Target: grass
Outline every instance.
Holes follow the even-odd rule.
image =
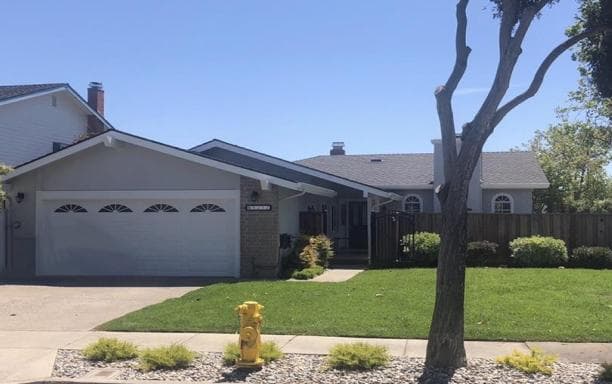
[[[97,361],[113,362],[120,360],[126,360],[134,358],[138,356],[138,348],[133,344],[129,342],[119,340],[115,338],[101,338],[96,341],[86,346],[82,351],[83,356],[88,360]]]
[[[169,300],[126,315],[101,326],[104,330],[131,331],[236,332],[239,324],[233,308],[244,300],[256,300],[265,306],[263,331],[270,334],[293,334],[403,338],[426,338],[433,310],[435,279],[435,269],[369,270],[344,283],[325,283],[270,281],[260,281],[214,284],[189,293],[180,298]],[[466,293],[465,337],[472,340],[612,342],[612,270],[556,269],[501,269],[469,268],[467,272]]]
[[[373,345],[365,343],[359,342],[358,343],[342,344],[338,344],[331,348],[327,359],[327,363],[332,369],[349,370],[369,370],[381,367],[387,366],[391,357],[386,347]]]
[[[260,356],[264,361],[266,365],[267,364],[273,361],[279,360],[283,357],[283,353],[277,343],[273,342],[263,342],[261,345]],[[240,347],[238,343],[230,343],[225,346],[223,354],[223,360],[224,364],[229,366],[235,364],[239,360],[240,356]]]
[[[173,345],[145,349],[140,353],[139,360],[140,369],[145,372],[153,370],[162,370],[160,369],[170,370],[184,368],[190,365],[197,355],[197,354],[186,347],[178,344],[171,344]]]

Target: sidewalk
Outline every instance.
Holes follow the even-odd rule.
[[[187,333],[155,333],[66,331],[0,331],[0,378],[5,382],[24,382],[48,378],[51,374],[57,349],[80,349],[101,337],[115,337],[147,347],[173,343],[181,343],[194,350],[201,352],[222,352],[224,347],[228,343],[237,341],[238,336],[233,334]],[[518,350],[526,352],[535,347],[558,356],[560,361],[575,362],[612,362],[612,343],[499,342],[466,341],[467,358],[492,358]],[[427,340],[403,339],[383,339],[307,336],[279,335],[263,335],[264,341],[276,341],[285,353],[325,354],[333,344],[360,341],[387,346],[393,356],[424,357]]]

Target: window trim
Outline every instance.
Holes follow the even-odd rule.
[[[511,194],[504,192],[500,193],[496,193],[492,198],[491,201],[491,213],[500,214],[513,214],[515,210],[514,208],[515,206],[514,200]],[[496,199],[503,196],[509,198],[510,206],[510,211],[509,213],[501,212],[496,212],[495,207]]]
[[[420,195],[416,194],[407,194],[402,200],[402,210],[403,212],[407,212],[406,207],[406,203],[409,197],[416,197],[419,201],[419,211],[415,213],[423,213],[423,199]]]

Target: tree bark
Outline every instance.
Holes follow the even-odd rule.
[[[467,186],[463,188],[450,188],[445,196],[442,206],[441,246],[439,255],[437,273],[435,306],[429,336],[426,360],[428,367],[439,368],[458,368],[466,365],[466,355],[464,347],[464,310],[465,264],[467,244]]]

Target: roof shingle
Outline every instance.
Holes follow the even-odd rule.
[[[51,83],[47,84],[35,84],[13,85],[0,85],[0,101],[3,101],[36,93],[55,89],[68,86],[68,84],[64,83]]]

